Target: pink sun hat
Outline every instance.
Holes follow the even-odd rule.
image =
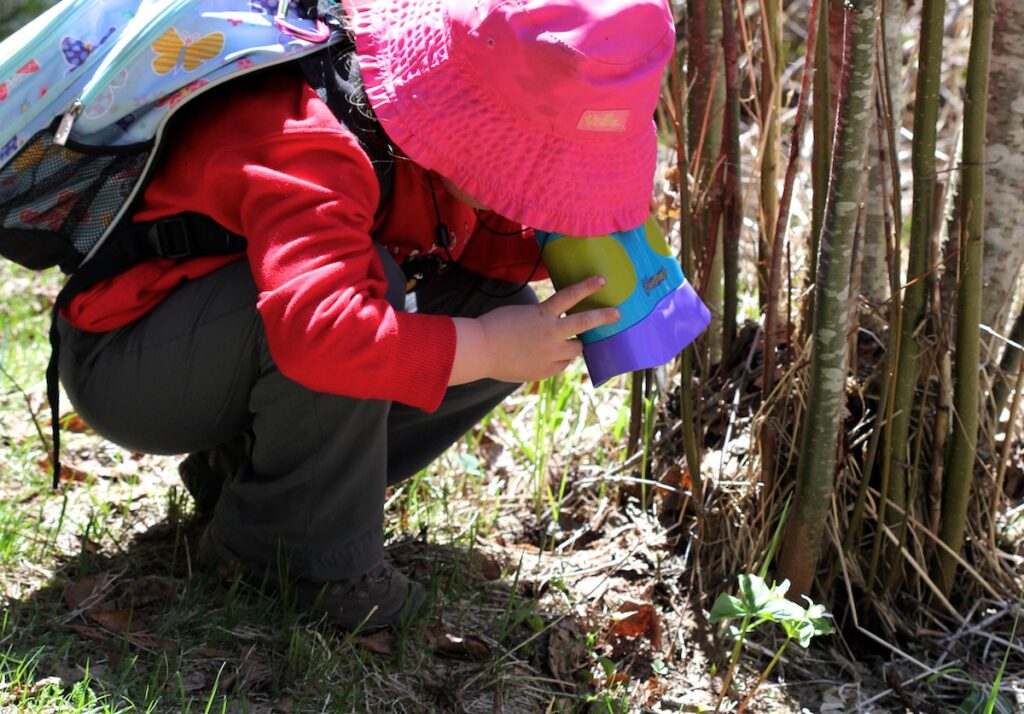
[[[367,96],[386,133],[407,158],[449,179],[455,186],[506,218],[543,230],[583,236],[636,228],[648,217],[657,156],[657,138],[653,115],[659,98],[663,71],[674,48],[674,22],[666,0],[345,0]]]

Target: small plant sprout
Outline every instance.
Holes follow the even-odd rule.
[[[722,689],[715,710],[719,711],[733,678],[743,644],[747,635],[764,622],[776,622],[783,628],[786,637],[769,663],[737,709],[737,714],[742,714],[751,701],[754,694],[771,672],[791,642],[795,640],[805,649],[814,636],[833,633],[830,618],[824,607],[809,600],[806,608],[786,598],[789,585],[788,579],[774,586],[768,586],[763,577],[753,574],[738,575],[740,598],[724,593],[715,601],[710,614],[710,622],[715,623],[739,619],[739,624],[731,624],[728,631],[736,640]]]

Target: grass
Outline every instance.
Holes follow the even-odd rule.
[[[3,263],[0,290],[5,310],[0,332],[0,434],[4,447],[0,460],[0,711],[65,712],[508,711],[626,711],[645,680],[622,677],[649,644],[637,636],[634,647],[610,658],[602,635],[611,598],[589,603],[574,583],[574,572],[602,571],[612,550],[556,552],[609,494],[604,486],[581,493],[572,486],[579,475],[613,469],[621,460],[624,389],[617,385],[598,393],[586,386],[581,364],[553,379],[521,390],[435,463],[389,494],[387,532],[391,560],[428,587],[428,615],[395,635],[350,634],[304,619],[284,597],[271,597],[240,581],[226,582],[196,567],[195,549],[201,526],[176,478],[176,460],[126,453],[73,422],[64,435],[63,458],[72,477],[57,491],[50,489],[45,437],[50,426],[42,376],[47,355],[48,306],[57,285],[55,276],[30,274]],[[598,659],[615,660],[618,677],[604,676]],[[620,530],[630,520],[616,517]]]
[[[719,518],[738,524],[721,531],[745,542],[712,542],[714,531],[702,533],[675,493],[652,486],[666,481],[682,459],[669,437],[671,421],[652,400],[641,400],[647,418],[635,456],[625,460],[630,398],[627,379],[593,390],[579,363],[551,380],[523,387],[429,468],[394,489],[388,496],[386,528],[390,559],[428,589],[427,615],[394,634],[345,633],[301,617],[286,597],[268,597],[257,588],[198,569],[194,551],[202,525],[176,477],[177,459],[134,455],[109,444],[68,417],[63,454],[70,478],[56,492],[50,488],[45,438],[49,425],[42,377],[48,352],[45,338],[55,278],[25,273],[0,262],[0,367],[0,708],[0,712],[575,712],[698,711],[715,706],[728,653],[705,620],[723,568],[706,558],[758,552],[739,490],[752,472],[728,451],[707,456],[720,490]],[[753,707],[766,714],[812,708],[850,677],[836,666],[789,651],[778,666],[787,680],[817,680],[803,690],[766,681]],[[779,643],[754,641],[737,677],[737,692],[748,691],[769,656]],[[982,683],[1011,670],[996,660],[972,663],[971,682]],[[736,419],[734,441],[748,439],[748,420]],[[887,687],[865,675],[865,697]]]
[[[700,529],[677,495],[656,487],[679,468],[681,447],[669,439],[671,420],[652,400],[640,401],[647,418],[635,456],[625,459],[631,396],[625,379],[594,390],[579,363],[551,380],[523,387],[436,462],[388,494],[386,528],[390,559],[428,589],[427,615],[394,634],[345,633],[301,617],[286,597],[271,597],[240,581],[226,581],[197,567],[194,550],[202,526],[176,476],[177,459],[130,454],[102,440],[65,413],[64,458],[70,477],[57,492],[51,489],[45,439],[50,425],[42,377],[48,353],[45,337],[55,277],[30,274],[0,262],[0,367],[0,712],[581,712],[700,711],[715,706],[728,653],[706,620],[722,566],[706,560],[757,552],[740,490],[752,471],[727,450],[707,457],[722,496],[716,507],[734,539],[700,545],[722,537]],[[835,665],[789,651],[777,667],[787,680],[817,680],[804,690],[767,681],[759,690],[754,710],[767,714],[812,709],[850,676]],[[736,677],[736,692],[748,691],[778,642],[755,640]],[[749,438],[749,420],[736,419],[734,442]],[[865,692],[876,694],[888,685],[865,674]],[[970,681],[986,683],[986,663],[975,662]],[[987,675],[1010,673],[993,659]]]
[[[667,479],[681,458],[666,438],[665,415],[647,420],[636,453],[625,466],[630,397],[627,379],[593,390],[580,363],[553,379],[521,389],[432,465],[388,494],[386,530],[390,560],[427,587],[426,615],[393,634],[346,633],[304,618],[285,597],[269,597],[257,587],[198,569],[194,553],[202,525],[176,476],[177,459],[130,454],[102,440],[66,414],[64,457],[70,477],[57,492],[50,488],[45,438],[49,425],[43,380],[49,303],[56,278],[30,274],[0,262],[0,298],[5,306],[0,351],[0,624],[0,712],[583,712],[700,711],[714,707],[728,655],[705,618],[717,583],[703,582],[713,570],[694,558],[696,524],[673,493],[649,486]],[[824,685],[801,690],[766,682],[759,692],[756,711],[771,714],[818,706]],[[849,676],[789,652],[778,668],[791,680]],[[748,691],[762,667],[755,643],[736,678],[738,691]],[[741,521],[740,507],[731,502],[722,517]],[[649,418],[659,414],[653,400],[641,402]],[[738,465],[730,484],[746,479]]]

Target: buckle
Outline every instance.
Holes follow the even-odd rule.
[[[184,218],[179,216],[155,221],[147,231],[147,239],[157,256],[165,258],[177,259],[191,256],[195,254],[195,246],[190,234],[189,226]]]
[[[430,254],[422,254],[405,260],[401,267],[408,280],[422,281],[434,279],[443,272],[447,265],[443,258],[437,254],[432,253]]]

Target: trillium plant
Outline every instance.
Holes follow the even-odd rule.
[[[729,634],[736,640],[719,700],[715,712],[719,710],[731,683],[744,641],[748,633],[765,622],[776,622],[782,627],[786,637],[765,669],[737,709],[737,714],[741,714],[749,704],[758,688],[769,675],[791,642],[795,640],[799,645],[806,648],[814,636],[832,633],[831,617],[824,607],[807,598],[807,607],[786,598],[790,584],[788,580],[772,586],[768,585],[763,577],[753,574],[742,574],[738,576],[740,597],[724,593],[715,601],[710,614],[711,623],[739,621],[729,625]]]

